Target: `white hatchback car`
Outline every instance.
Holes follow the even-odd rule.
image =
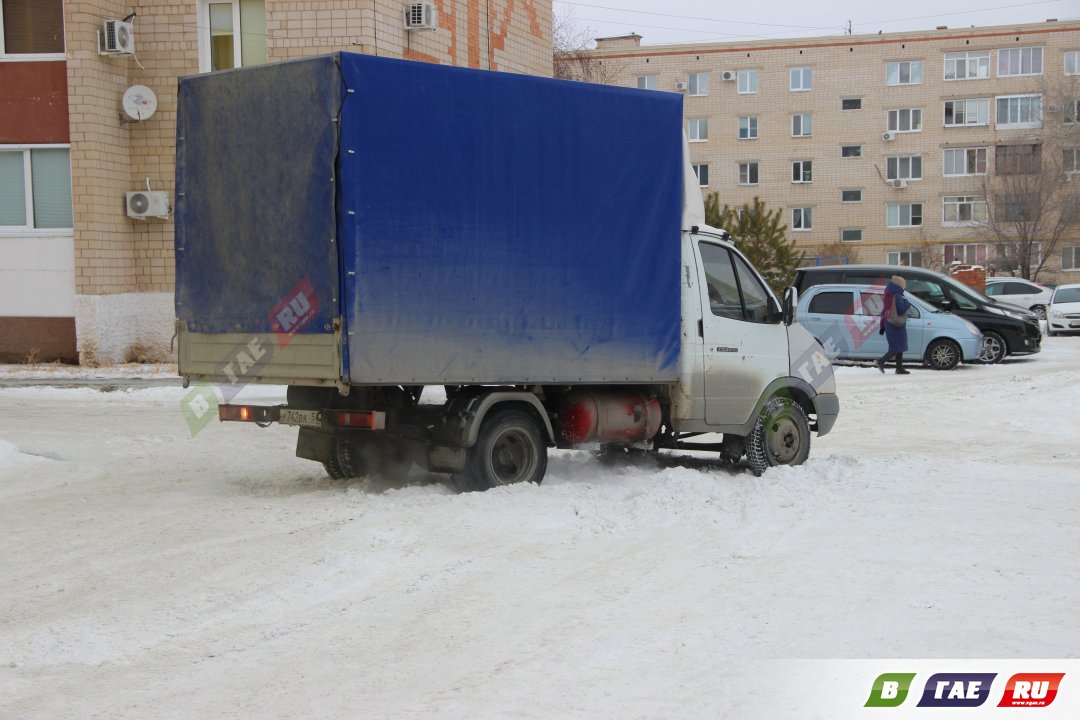
[[[1063,333],[1070,332],[1080,333],[1080,284],[1065,284],[1057,287],[1054,291],[1048,307],[1048,334],[1052,336]]]
[[[1010,277],[986,278],[986,285],[985,294],[997,300],[1030,309],[1037,314],[1040,319],[1046,319],[1046,308],[1050,301],[1053,290],[1028,280]]]

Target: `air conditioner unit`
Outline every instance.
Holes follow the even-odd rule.
[[[905,189],[908,185],[908,181],[905,179],[897,179],[891,181],[890,184],[894,189]]]
[[[104,22],[101,47],[101,52],[109,54],[134,54],[135,50],[134,39],[134,29],[132,23],[119,20],[110,20]]]
[[[732,70],[724,70],[721,75],[723,81],[735,81],[737,78],[737,72]]]
[[[412,3],[405,6],[404,11],[404,28],[411,31],[416,30],[436,30],[438,22],[438,11],[434,4],[427,2]]]
[[[150,217],[167,218],[169,211],[169,205],[167,193],[163,191],[135,191],[126,193],[126,209],[128,217],[139,219],[145,219]]]
[[[675,86],[677,90],[682,91],[687,91],[689,87],[687,82],[676,82]]]
[[[885,141],[892,141],[896,139],[896,132],[891,131],[887,131],[883,133],[882,138]]]

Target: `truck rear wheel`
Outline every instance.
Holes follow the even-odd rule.
[[[798,465],[804,462],[809,455],[811,431],[808,418],[804,410],[795,402],[787,398],[775,397],[768,401],[760,413],[752,431],[746,441],[746,454],[751,471],[758,477],[768,468],[781,465]]]
[[[353,439],[339,436],[332,439],[329,457],[323,461],[323,465],[328,475],[335,480],[351,479],[365,476],[369,474],[370,468],[361,449]]]
[[[524,482],[540,483],[546,471],[547,459],[547,449],[540,426],[535,418],[527,412],[514,409],[507,409],[493,412],[483,420],[476,443],[467,452],[464,477],[455,477],[455,484],[462,490],[484,490],[494,487]]]

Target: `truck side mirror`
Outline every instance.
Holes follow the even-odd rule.
[[[797,303],[798,305],[798,291],[794,286],[790,286],[785,289],[783,297],[783,302],[782,319],[785,326],[789,326],[794,323]]]

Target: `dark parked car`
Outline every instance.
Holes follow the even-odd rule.
[[[1037,315],[1028,309],[997,301],[950,277],[928,269],[887,265],[840,265],[802,268],[798,270],[794,284],[800,292],[815,285],[826,284],[886,284],[893,275],[900,275],[907,280],[907,292],[942,310],[956,314],[973,323],[983,334],[985,339],[981,361],[994,364],[1010,354],[1027,354],[1040,352],[1041,346],[1041,331]]]

